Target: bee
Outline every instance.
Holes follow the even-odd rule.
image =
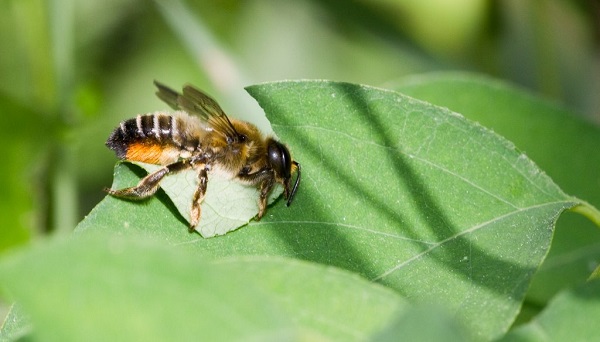
[[[258,203],[259,208],[258,219],[262,218],[267,208],[267,198],[275,184],[282,184],[287,207],[291,204],[300,182],[301,168],[299,163],[293,160],[287,146],[270,136],[263,136],[257,127],[251,123],[229,118],[214,99],[205,93],[190,85],[186,85],[180,93],[154,80],[157,90],[156,95],[176,111],[170,114],[160,113],[141,115],[120,123],[107,140],[106,145],[122,160],[143,162],[164,166],[144,177],[136,186],[120,189],[105,189],[110,195],[121,198],[135,200],[145,199],[155,194],[163,177],[185,170],[193,169],[197,172],[198,186],[193,196],[190,217],[190,232],[198,225],[201,219],[201,204],[205,196],[209,175],[217,173],[245,184],[257,187],[260,192]],[[291,187],[292,176],[297,170],[297,178]]]

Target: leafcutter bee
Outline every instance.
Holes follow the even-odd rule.
[[[164,177],[177,172],[192,169],[197,172],[198,186],[193,196],[190,217],[190,231],[199,224],[201,217],[201,204],[204,199],[210,175],[216,173],[248,185],[256,186],[260,192],[258,203],[258,220],[265,214],[268,196],[276,183],[283,185],[287,207],[291,204],[300,182],[301,168],[299,163],[293,160],[287,147],[272,137],[262,135],[258,128],[250,123],[229,118],[214,99],[205,93],[190,85],[184,86],[182,94],[156,81],[154,83],[158,89],[156,95],[177,112],[171,113],[158,113],[141,115],[123,122],[112,132],[105,145],[116,152],[117,157],[124,160],[149,163],[164,166],[144,177],[136,186],[122,189],[105,189],[109,194],[116,197],[135,200],[144,199],[154,195]],[[292,187],[292,176],[296,171],[297,175]]]

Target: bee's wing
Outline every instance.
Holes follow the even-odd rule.
[[[236,141],[240,139],[240,136],[231,123],[227,116],[216,101],[208,95],[194,87],[190,85],[184,86],[182,95],[172,89],[154,80],[154,83],[158,89],[156,95],[162,100],[174,109],[178,110],[182,110],[190,114],[197,115],[205,122],[216,131],[225,135],[228,141]]]
[[[156,87],[157,85],[158,90],[156,93],[157,97],[158,97],[172,108],[176,110],[180,109],[178,102],[178,98],[181,94],[178,93],[174,90],[162,84],[155,80],[154,83]]]

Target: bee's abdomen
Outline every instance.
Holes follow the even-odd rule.
[[[194,144],[184,140],[179,133],[179,125],[181,125],[180,118],[165,114],[157,113],[158,114],[139,115],[135,118],[124,121],[112,132],[106,143],[109,148],[115,151],[116,155],[121,159],[151,163],[156,164],[165,164],[176,161],[181,150],[188,147],[182,144]]]

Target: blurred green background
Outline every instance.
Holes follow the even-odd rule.
[[[600,122],[599,102],[600,76],[599,52],[600,32],[600,5],[597,1],[445,0],[411,1],[391,0],[369,1],[316,0],[294,1],[259,0],[255,1],[105,0],[5,0],[0,3],[0,134],[3,161],[0,182],[0,251],[50,233],[69,232],[104,196],[102,188],[111,184],[115,156],[103,145],[111,130],[123,119],[167,108],[154,95],[152,80],[157,79],[176,87],[190,81],[212,94],[232,116],[242,118],[260,110],[242,87],[260,82],[304,78],[330,79],[382,86],[408,75],[433,71],[460,70],[479,72],[519,84],[571,108],[590,121]]]

